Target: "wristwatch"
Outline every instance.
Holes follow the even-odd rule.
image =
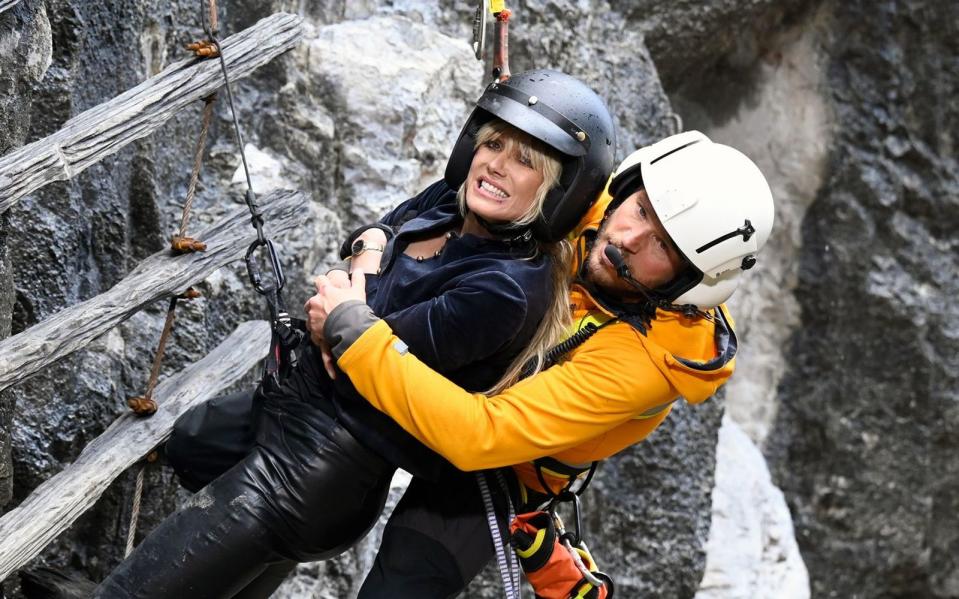
[[[385,246],[376,243],[368,242],[362,239],[356,239],[351,246],[351,257],[357,257],[366,251],[375,251],[382,252],[385,250]]]

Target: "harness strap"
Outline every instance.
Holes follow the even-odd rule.
[[[491,492],[486,480],[486,472],[476,472],[476,477],[485,508],[488,527],[496,556],[499,571],[504,587],[506,599],[521,599],[522,591],[519,568],[519,564],[515,555],[511,552],[507,555],[505,548],[504,537],[500,529]],[[509,497],[508,487],[501,471],[497,470],[495,473],[501,489],[506,497],[507,505],[507,522],[512,522],[514,517],[513,507]]]

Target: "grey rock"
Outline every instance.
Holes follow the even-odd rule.
[[[802,245],[801,223],[824,181],[836,119],[826,93],[826,54],[821,50],[826,28],[824,14],[817,14],[795,27],[776,32],[764,42],[777,60],[759,60],[736,77],[725,71],[703,79],[699,88],[691,85],[671,98],[687,129],[701,130],[717,142],[730,144],[752,157],[769,180],[777,206],[774,229],[756,265],[727,304],[736,319],[740,345],[736,373],[726,386],[727,409],[758,445],[762,446],[774,422],[777,409],[777,388],[788,363],[793,359],[787,342],[801,324],[799,302],[795,296]]]
[[[956,235],[959,189],[955,157],[959,81],[951,67],[959,57],[956,35],[959,10],[953,2],[853,3],[829,4],[828,89],[838,123],[823,187],[803,220],[798,292],[803,326],[789,342],[793,356],[779,389],[780,411],[767,444],[775,476],[794,512],[798,537],[817,597],[955,597],[959,592],[959,533],[957,528],[959,443],[955,434],[959,357],[959,310],[953,300],[959,288]]]
[[[956,7],[948,2],[863,3],[811,2],[628,3],[527,0],[514,5],[512,70],[552,66],[582,76],[609,98],[620,128],[620,155],[673,129],[673,106],[689,125],[750,151],[773,176],[782,218],[761,271],[734,306],[743,335],[742,380],[729,388],[731,411],[746,397],[755,397],[749,431],[765,443],[775,474],[790,503],[816,597],[956,596],[959,592],[957,409],[956,216]],[[315,196],[302,236],[282,242],[294,306],[308,295],[308,276],[327,262],[341,232],[440,173],[453,135],[486,76],[467,56],[470,2],[313,3],[303,8],[317,26],[316,45],[335,44],[338,34],[373,26],[388,41],[409,30],[429,73],[455,90],[375,69],[396,91],[396,105],[385,108],[356,88],[350,61],[322,66],[304,48],[236,88],[247,141],[273,160],[275,174]],[[162,246],[182,201],[199,106],[126,154],[25,201],[0,228],[0,332],[19,331],[58,309],[106,289],[141,258]],[[66,118],[131,86],[169,62],[197,29],[195,1],[93,3],[21,0],[0,17],[0,64],[0,153],[54,131]],[[591,545],[629,595],[693,596],[702,567],[718,404],[679,410],[651,440],[610,463],[588,498]],[[80,451],[145,379],[163,306],[139,315],[96,345],[0,397],[0,503],[15,501]],[[263,311],[237,269],[223,269],[203,285],[204,299],[186,306],[169,357],[171,370],[201,354],[238,319]],[[119,558],[130,480],[121,480],[104,501],[45,554],[54,565],[73,561],[97,578]],[[205,223],[241,196],[229,183],[239,163],[229,135],[229,113],[220,102],[194,218]],[[339,592],[354,588],[372,545],[311,571]],[[224,29],[241,27],[275,9],[297,9],[300,2],[224,2]],[[179,498],[164,471],[151,471],[145,529]],[[29,414],[13,412],[16,396],[47,398],[50,408]],[[496,596],[496,577],[488,574],[467,596]],[[441,109],[411,113],[423,96]],[[424,47],[450,50],[437,58]],[[336,23],[374,17],[370,24]],[[672,107],[659,80],[672,92]]]
[[[304,110],[312,112],[315,130],[330,130],[330,119],[321,115],[333,113],[332,126],[335,168],[321,169],[312,184],[319,194],[336,189],[335,200],[341,209],[352,214],[351,226],[373,219],[443,175],[448,150],[458,134],[476,90],[479,68],[466,45],[401,17],[379,17],[318,28],[316,36],[300,50],[313,87],[296,101],[308,100]],[[322,102],[320,107],[309,105],[312,98]]]
[[[668,90],[673,91],[698,82],[700,77],[714,71],[718,67],[749,68],[769,49],[766,44],[770,32],[800,14],[803,9],[813,3],[806,0],[723,0],[708,2],[685,0],[674,2],[661,2],[654,0],[625,1],[613,0],[609,4],[625,16],[624,28],[635,27],[645,33],[649,49]]]
[[[759,449],[728,414],[722,420],[717,451],[716,483],[712,496],[712,520],[707,548],[707,566],[696,599],[748,599],[762,597],[785,599],[810,599],[809,577],[794,536],[792,520],[782,492],[772,483],[765,459]]]

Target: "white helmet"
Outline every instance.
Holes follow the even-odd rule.
[[[646,190],[653,208],[675,245],[693,267],[673,281],[652,291],[660,298],[678,306],[691,305],[705,311],[727,300],[738,286],[740,275],[756,263],[755,256],[765,243],[771,231],[774,219],[774,206],[771,191],[763,175],[750,159],[734,148],[713,142],[697,130],[671,136],[634,152],[621,163],[613,177],[609,191],[615,199],[613,207],[643,186]]]

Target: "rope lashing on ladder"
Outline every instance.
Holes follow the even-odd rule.
[[[190,178],[177,233],[171,237],[171,251],[176,254],[202,251],[206,251],[206,244],[187,235],[187,229],[201,169],[209,130],[214,113],[216,93],[204,98],[204,106],[200,130],[196,141]],[[141,416],[148,416],[154,414],[158,407],[152,396],[158,381],[166,346],[173,329],[176,307],[180,299],[194,299],[201,296],[194,288],[190,288],[183,293],[170,298],[163,328],[156,349],[146,390],[143,395],[129,398],[127,402],[132,411]],[[131,503],[131,510],[126,543],[125,556],[132,552],[142,499],[146,465],[156,460],[157,455],[154,450],[141,462],[137,472],[135,487]],[[219,47],[210,40],[187,45],[187,49],[192,50],[197,57],[219,56]],[[210,19],[216,24],[216,7],[215,0],[209,0]],[[201,0],[201,16],[203,11]]]

